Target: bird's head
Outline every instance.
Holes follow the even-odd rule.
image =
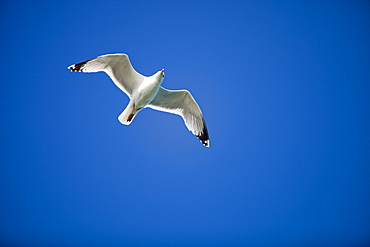
[[[160,83],[162,83],[162,81],[163,81],[165,76],[164,69],[163,69],[159,71],[155,74],[155,75]]]
[[[160,71],[159,72],[163,79],[165,76],[164,69],[163,69]]]

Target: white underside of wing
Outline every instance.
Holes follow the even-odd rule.
[[[200,139],[204,144],[204,145],[209,146],[208,133],[204,120],[202,113],[198,105],[190,93],[186,90],[167,90],[162,87],[161,86],[156,96],[153,100],[148,106],[149,107],[156,110],[167,112],[179,115],[182,117],[189,131],[190,131]]]
[[[139,87],[139,85],[144,81],[145,77],[134,70],[127,55],[125,54],[108,54],[89,60],[76,64],[67,67],[73,71],[87,72],[97,72],[102,71],[108,74],[108,75],[116,85],[119,88],[124,92],[131,98],[132,92]]]

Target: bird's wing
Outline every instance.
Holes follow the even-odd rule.
[[[103,71],[109,75],[109,76],[117,86],[131,98],[132,92],[141,84],[145,77],[134,70],[127,55],[125,54],[109,54],[101,56],[79,63],[72,65],[67,68],[72,70],[70,71],[89,72],[96,72]]]
[[[209,140],[208,131],[201,111],[198,105],[188,90],[167,90],[160,86],[158,93],[148,106],[156,110],[168,112],[180,115],[184,120],[185,124],[190,131],[199,138],[199,139],[205,146],[209,147],[210,143]]]

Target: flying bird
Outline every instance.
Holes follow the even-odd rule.
[[[123,91],[130,99],[129,103],[122,113],[119,115],[118,119],[122,124],[127,125],[131,124],[138,112],[147,107],[157,110],[180,115],[183,119],[188,130],[192,132],[206,147],[210,146],[208,131],[200,108],[188,90],[169,90],[160,86],[165,77],[164,68],[153,75],[148,77],[142,75],[133,68],[130,62],[128,55],[124,54],[107,54],[82,62],[67,67],[72,71],[87,72],[97,72],[102,71],[108,74],[117,87]]]

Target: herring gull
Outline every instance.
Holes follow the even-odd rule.
[[[124,111],[119,115],[118,120],[125,125],[129,125],[133,120],[139,111],[147,107],[157,110],[180,115],[183,119],[188,130],[192,132],[206,147],[210,147],[208,132],[201,110],[189,91],[185,90],[168,90],[160,86],[165,76],[163,69],[148,77],[141,75],[133,68],[127,54],[107,54],[82,62],[67,67],[72,71],[87,72],[97,72],[102,71],[108,74],[118,88],[128,95],[130,101]]]

